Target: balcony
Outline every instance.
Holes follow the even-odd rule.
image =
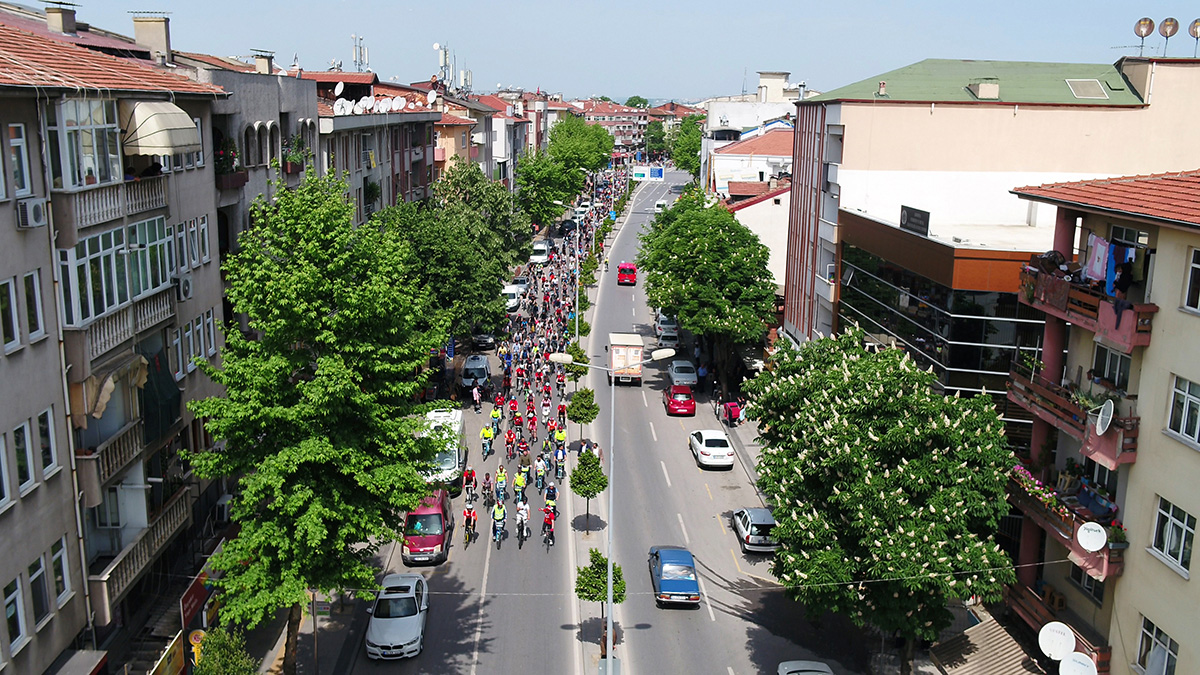
[[[148,295],[141,297],[111,313],[98,318],[82,327],[64,326],[69,355],[80,354],[72,347],[82,338],[82,354],[90,361],[96,360],[140,333],[174,316],[174,286],[166,285]]]
[[[821,273],[815,275],[816,280],[814,285],[817,295],[832,305],[834,299],[833,280]]]
[[[1018,295],[1021,302],[1095,334],[1128,354],[1135,347],[1148,346],[1150,342],[1153,316],[1159,309],[1155,304],[1133,304],[1118,317],[1115,310],[1115,299],[1088,286],[1070,282],[1027,266],[1020,273],[1021,291]]]
[[[1062,546],[1070,551],[1068,558],[1093,578],[1102,581],[1122,575],[1123,569],[1123,556],[1128,544],[1124,542],[1109,542],[1106,547],[1096,552],[1089,552],[1078,543],[1077,535],[1080,527],[1095,520],[1085,516],[1087,510],[1079,506],[1072,508],[1057,498],[1053,499],[1054,506],[1049,506],[1037,496],[1029,492],[1023,484],[1011,475],[1007,486],[1008,500]]]
[[[1007,395],[1008,399],[1034,415],[1083,443],[1080,449],[1081,454],[1113,471],[1121,464],[1130,464],[1136,461],[1141,417],[1115,417],[1105,434],[1097,434],[1093,418],[1089,421],[1089,412],[1073,400],[1068,390],[1036,374],[1022,364],[1014,362],[1010,367],[1010,376]]]
[[[139,533],[100,573],[90,575],[88,581],[97,623],[103,626],[113,621],[113,606],[120,600],[150,563],[154,561],[175,535],[190,519],[191,512],[190,487],[184,486],[169,499],[150,522],[147,528]]]
[[[1005,603],[1011,613],[1017,615],[1036,633],[1048,622],[1059,621],[1067,625],[1075,635],[1076,641],[1074,651],[1090,656],[1096,665],[1098,675],[1110,674],[1111,647],[1105,644],[1103,638],[1084,626],[1087,624],[1065,607],[1055,610],[1040,596],[1029,587],[1019,584],[1004,587]]]
[[[100,503],[102,496],[101,492],[104,485],[117,476],[134,460],[138,457],[143,448],[144,431],[142,419],[138,418],[130,422],[113,435],[94,448],[80,448],[76,456],[81,485],[87,497],[87,505],[92,506]]]
[[[114,220],[168,207],[168,175],[146,177],[133,181],[114,183],[74,192],[52,192],[51,199],[57,228],[79,230]]]

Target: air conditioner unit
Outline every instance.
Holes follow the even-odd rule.
[[[43,198],[30,198],[16,201],[16,224],[19,229],[30,229],[45,226],[48,221],[47,200]]]
[[[219,498],[216,503],[214,509],[214,518],[217,524],[228,524],[231,520],[230,507],[232,498],[232,494],[226,493]]]
[[[190,300],[193,296],[193,275],[189,273],[187,274],[181,274],[174,277],[177,294],[177,300],[182,301]]]

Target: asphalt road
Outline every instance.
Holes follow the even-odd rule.
[[[606,465],[613,451],[617,469],[611,485],[616,503],[614,546],[627,583],[627,597],[615,613],[616,656],[622,661],[622,675],[678,672],[731,674],[774,673],[780,660],[807,659],[827,660],[838,675],[864,671],[869,642],[845,621],[831,616],[815,624],[805,620],[802,607],[788,599],[771,579],[766,557],[740,553],[728,520],[737,508],[760,505],[741,454],[733,470],[700,470],[685,443],[692,430],[720,428],[707,397],[700,395],[695,418],[667,418],[660,399],[666,382],[665,363],[647,365],[643,387],[617,386],[614,411],[609,408],[610,389],[603,371],[593,371],[580,385],[593,388],[602,414],[584,433],[604,447]],[[336,626],[344,633],[335,673],[514,673],[583,675],[597,672],[601,623],[599,604],[577,602],[573,592],[575,566],[586,562],[588,548],[606,549],[607,493],[591,503],[590,532],[586,526],[583,502],[561,491],[557,546],[547,552],[537,535],[518,550],[511,511],[507,537],[499,551],[487,539],[483,516],[480,540],[464,549],[459,529],[447,564],[414,569],[429,577],[431,600],[424,651],[417,659],[375,663],[366,658],[361,639],[368,615],[360,602]],[[643,185],[632,203],[630,216],[610,241],[611,271],[600,273],[591,338],[584,343],[593,363],[605,363],[608,332],[638,332],[653,344],[653,316],[640,286],[616,287],[616,262],[635,258],[639,232],[652,218],[655,201],[675,199],[668,186],[688,180],[686,174],[670,171],[667,183]],[[662,543],[688,547],[696,557],[705,601],[696,609],[659,609],[652,598],[647,565],[648,548]],[[479,474],[496,471],[497,455],[480,464],[478,432],[488,415],[464,411],[469,460]],[[380,564],[385,571],[407,571],[396,544],[381,551]],[[608,438],[610,414],[616,413],[616,439]],[[579,426],[568,425],[573,446],[578,443]],[[539,508],[542,500],[531,489],[530,506]],[[685,345],[679,357],[691,357],[691,344]],[[454,501],[461,522],[462,497]]]

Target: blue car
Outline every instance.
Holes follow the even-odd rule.
[[[655,599],[657,605],[674,604],[699,605],[701,598],[699,583],[693,556],[686,548],[672,546],[655,546],[649,550],[649,570]]]

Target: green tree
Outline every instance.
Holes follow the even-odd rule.
[[[734,367],[738,347],[761,340],[767,323],[775,314],[775,285],[767,266],[769,251],[749,229],[742,225],[721,205],[707,206],[704,195],[695,192],[681,196],[671,208],[658,216],[650,229],[643,233],[637,262],[645,277],[645,291],[651,306],[659,307],[676,316],[681,326],[696,335],[704,335],[712,346],[715,369],[724,392],[728,390],[728,379]]]
[[[229,330],[220,366],[202,362],[201,368],[225,393],[188,404],[224,448],[216,451],[184,454],[200,478],[235,478],[239,486],[232,513],[241,530],[210,562],[223,575],[214,582],[222,591],[224,620],[252,628],[281,608],[289,608],[283,672],[295,674],[297,636],[309,589],[328,592],[375,587],[374,555],[380,545],[394,539],[402,513],[416,506],[428,491],[423,474],[436,449],[432,441],[418,437],[424,426],[414,403],[426,380],[421,371],[431,349],[446,342],[446,320],[411,271],[421,264],[405,241],[387,228],[354,225],[354,206],[345,198],[346,182],[309,173],[295,190],[277,186],[272,201],[260,196],[250,209],[255,226],[240,236],[240,249],[224,264],[233,311],[247,315],[254,340]]]
[[[646,139],[646,148],[647,152],[653,155],[659,155],[667,151],[666,136],[662,121],[655,120],[648,123],[645,137]]]
[[[700,115],[688,115],[681,123],[670,148],[671,161],[680,169],[692,174],[694,180],[699,180],[700,160],[699,154],[702,146],[702,138],[701,123],[704,118]]]
[[[591,173],[606,168],[610,162],[613,145],[613,137],[601,126],[589,124],[582,118],[568,115],[555,124],[549,133],[548,152],[570,172],[580,173],[579,168]]]
[[[591,548],[589,552],[589,565],[578,567],[575,588],[576,595],[581,600],[589,602],[597,602],[602,603],[602,619],[604,615],[604,605],[607,601],[607,574],[608,558],[595,548]],[[613,604],[623,604],[625,597],[626,585],[620,565],[613,564]]]
[[[590,526],[590,501],[606,489],[608,485],[608,477],[604,474],[597,456],[591,452],[581,452],[576,466],[569,475],[569,486],[573,493],[580,497],[585,499],[585,509],[587,516],[587,521]],[[581,389],[575,396],[591,390]],[[574,421],[578,421],[570,417],[570,405],[568,411],[568,417]]]
[[[601,96],[595,97],[595,100],[606,102],[614,102],[612,101],[614,100],[609,97],[605,96]]]
[[[567,202],[582,189],[584,178],[581,172],[568,170],[550,154],[538,151],[521,156],[517,163],[516,182],[519,187],[518,196],[518,203],[535,224],[544,226],[558,221],[565,208],[560,204]]]
[[[467,236],[469,241],[491,254],[500,256],[502,264],[508,268],[529,256],[530,223],[529,216],[518,207],[515,197],[502,183],[487,178],[478,165],[456,157],[433,186],[435,201],[440,208],[449,211],[462,211],[470,226]]]
[[[639,108],[649,108],[649,101],[645,98],[639,95],[629,96],[625,103],[625,106]]]
[[[568,344],[565,352],[572,356],[574,363],[564,367],[568,378],[573,382],[577,383],[582,376],[586,375],[589,370],[586,365],[578,365],[580,364],[589,364],[589,359],[577,340]],[[570,409],[568,406],[568,417],[570,420]],[[589,422],[594,420],[594,416],[587,421]],[[592,405],[594,408],[594,393]],[[578,395],[578,390],[574,395]]]
[[[953,620],[946,601],[976,595],[989,602],[1000,599],[1002,585],[1015,581],[1010,560],[993,539],[1001,518],[1010,510],[1005,498],[1006,477],[1014,462],[990,396],[982,394],[969,399],[937,394],[935,374],[919,368],[902,350],[888,349],[873,353],[864,348],[865,333],[856,327],[838,336],[806,342],[797,353],[786,349],[774,358],[774,367],[749,383],[749,415],[759,421],[764,450],[759,461],[760,485],[774,503],[775,535],[784,547],[773,559],[772,570],[792,598],[801,602],[812,617],[828,611],[842,612],[859,625],[872,624],[887,633],[897,631],[908,640],[901,672],[909,673],[916,639],[934,639]]]
[[[244,636],[238,631],[227,631],[219,626],[206,630],[201,646],[201,656],[192,675],[256,675],[259,671],[260,663],[246,651]]]

